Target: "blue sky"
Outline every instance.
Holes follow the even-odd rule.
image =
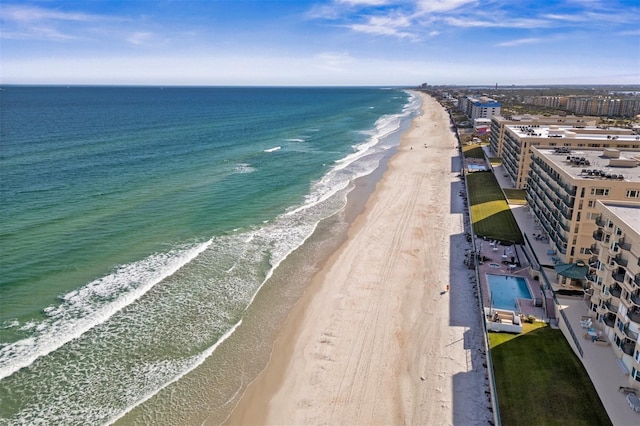
[[[0,82],[4,84],[125,84],[193,85],[355,85],[482,84],[640,84],[640,0],[207,0],[56,0],[22,1],[2,0],[0,7]]]

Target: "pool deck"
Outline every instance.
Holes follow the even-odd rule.
[[[498,275],[517,276],[526,279],[533,298],[544,302],[544,297],[542,289],[539,284],[529,273],[529,265],[526,259],[517,246],[504,246],[489,240],[478,238],[476,240],[476,247],[479,252],[479,258],[484,260],[478,264],[478,270],[482,292],[484,306],[490,306],[490,294],[486,274]],[[534,300],[519,299],[520,313],[525,316],[533,315],[538,319],[549,319],[543,307],[535,306]],[[513,255],[515,262],[510,262]],[[494,265],[499,265],[498,269]]]

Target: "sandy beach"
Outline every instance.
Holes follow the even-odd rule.
[[[360,214],[350,228],[347,240],[314,277],[309,289],[293,309],[274,347],[268,365],[249,387],[228,420],[227,424],[312,425],[332,424],[371,425],[486,424],[493,417],[489,409],[487,372],[484,363],[483,334],[471,271],[463,264],[465,250],[469,247],[464,234],[463,203],[459,193],[463,186],[458,176],[459,161],[455,135],[450,128],[448,113],[433,99],[422,93],[422,112],[403,135],[397,152],[389,162],[388,169]]]

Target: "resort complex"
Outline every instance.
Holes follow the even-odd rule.
[[[640,345],[638,341],[640,333],[640,128],[602,125],[599,109],[592,109],[593,116],[549,115],[491,116],[488,135],[481,144],[482,135],[474,128],[474,138],[465,144],[461,141],[464,165],[464,177],[470,202],[473,247],[465,262],[476,270],[486,332],[522,333],[526,322],[542,321],[561,330],[574,353],[582,363],[613,425],[640,424]],[[522,241],[486,231],[487,223],[499,217],[502,228],[507,229],[507,217],[513,217],[522,235]],[[471,119],[471,98],[458,98],[457,109]],[[487,187],[491,184],[500,189],[497,196],[487,197]],[[501,198],[509,205],[501,209],[496,207]],[[485,195],[473,194],[480,187]],[[450,98],[442,103],[452,108]],[[495,211],[487,213],[490,204]]]

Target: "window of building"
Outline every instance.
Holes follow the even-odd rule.
[[[627,190],[626,193],[626,197],[629,198],[640,198],[640,190]]]
[[[598,196],[608,196],[609,192],[609,189],[605,188],[591,188],[591,195]]]
[[[595,205],[595,200],[589,200],[588,202],[588,206],[589,208],[593,208]]]
[[[587,215],[587,219],[590,220],[594,220],[594,221],[599,217],[599,213],[595,212],[588,212]]]
[[[622,341],[618,335],[616,334],[615,333],[614,339],[615,345],[619,348],[621,348],[622,342]]]

